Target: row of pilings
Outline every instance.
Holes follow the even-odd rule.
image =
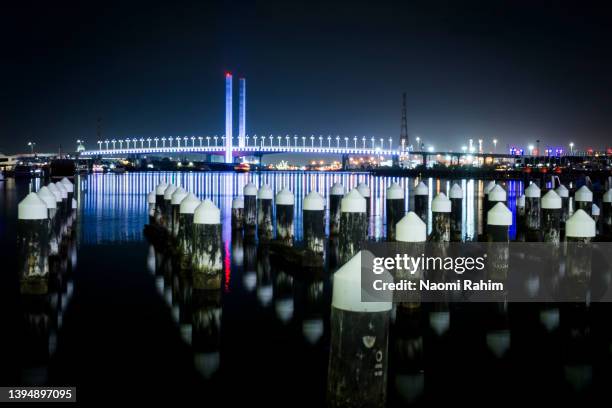
[[[58,330],[62,327],[64,314],[73,294],[73,276],[77,262],[77,233],[78,213],[75,186],[69,179],[65,178],[56,183],[49,183],[35,192],[31,192],[18,203],[17,220],[17,247],[16,255],[19,281],[20,299],[26,340],[30,347],[22,358],[23,368],[21,382],[26,385],[39,385],[47,383],[49,379],[49,361],[56,351]]]
[[[357,400],[373,406],[384,406],[388,360],[388,341],[392,302],[363,302],[361,298],[361,249],[368,236],[367,232],[370,191],[365,183],[347,192],[338,182],[330,188],[328,218],[325,211],[327,200],[313,190],[303,199],[303,243],[295,243],[295,196],[289,189],[282,189],[276,194],[265,184],[259,187],[249,183],[243,188],[243,195],[232,199],[231,222],[233,232],[258,243],[260,247],[285,247],[284,253],[305,257],[325,257],[327,248],[335,248],[338,270],[334,273],[331,318],[331,343],[329,365],[328,395],[331,406],[355,406]],[[593,202],[593,195],[586,185],[571,193],[563,184],[543,191],[536,183],[530,183],[516,200],[517,216],[516,221],[509,208],[507,192],[502,183],[488,182],[485,186],[483,208],[487,228],[477,240],[495,243],[509,243],[511,226],[516,222],[517,241],[532,242],[570,242],[587,243],[594,239],[607,239],[612,229],[612,189],[602,195],[602,212]],[[191,274],[194,289],[217,290],[222,286],[222,256],[221,223],[219,211],[210,200],[202,201],[180,188],[161,183],[149,196],[151,224],[165,230],[179,260],[180,270]],[[447,194],[438,193],[429,204],[429,188],[421,181],[415,188],[414,211],[405,213],[405,192],[400,185],[393,183],[387,190],[387,240],[422,245],[428,242],[462,242],[462,213],[464,194],[461,185],[454,183]],[[487,335],[487,345],[496,356],[504,353],[510,345],[509,332],[505,327],[494,327]],[[490,255],[499,260],[494,273],[502,278],[508,271],[503,246],[495,246],[500,250]],[[411,316],[420,308],[419,301],[401,303],[396,312]],[[434,325],[447,327],[448,305],[441,304],[442,311],[436,311]],[[492,312],[508,322],[507,311],[503,302],[493,303]],[[428,236],[426,222],[431,208],[432,231]],[[572,260],[569,270],[580,268],[580,263]],[[583,259],[580,253],[571,253],[568,258]]]

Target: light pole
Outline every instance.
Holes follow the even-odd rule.
[[[293,136],[294,140],[294,147],[297,147],[298,145],[298,141],[297,143],[298,137],[299,136],[295,135]]]
[[[111,140],[111,141],[113,148],[114,151],[116,144],[116,140],[114,139]]]
[[[367,148],[366,147],[366,137],[364,136],[362,137],[362,141],[363,149]]]
[[[288,135],[285,136],[286,142],[286,146],[289,147],[290,147],[290,136]]]
[[[222,141],[222,145],[220,146],[225,146],[225,142],[226,136],[224,135],[221,136]]]
[[[105,150],[108,150],[109,145],[109,141],[107,140],[104,141],[105,145]]]
[[[336,138],[337,144],[337,148],[339,148],[339,142],[340,138],[337,134]]]
[[[133,139],[132,140],[133,144],[133,148],[136,148],[137,146],[136,147],[137,139],[135,138]]]
[[[199,147],[203,147],[202,146],[203,137],[201,136],[196,137],[198,138],[199,142]]]
[[[152,147],[151,146],[151,138],[147,138],[148,148]]]
[[[354,140],[354,148],[357,149],[357,138],[355,135]]]
[[[28,144],[27,144],[30,148],[31,150],[31,154],[34,154],[34,147],[36,143],[34,142],[28,142]]]
[[[329,134],[327,138],[328,142],[328,148],[331,148],[331,137]]]
[[[348,137],[344,137],[345,141],[345,148],[348,148]]]
[[[420,137],[417,136],[416,138],[416,142],[417,146],[416,146],[419,151],[420,151],[421,148],[420,143]]]
[[[496,151],[497,139],[493,139],[494,149],[494,154],[496,154]]]
[[[300,137],[302,138],[302,147],[305,147],[305,141],[306,137],[304,136]]]
[[[165,137],[163,137],[161,138],[162,142],[162,147],[164,147],[165,149],[166,143],[167,138]]]
[[[271,134],[269,135],[270,141],[270,147],[274,146],[273,145],[273,135]]]
[[[570,155],[574,155],[573,154],[574,143],[572,142],[569,143],[570,149]]]
[[[99,141],[96,142],[99,144],[99,150],[103,150],[101,149],[102,143],[103,142],[99,140]]]
[[[322,148],[322,144],[323,136],[321,135],[319,135],[319,148]]]
[[[247,134],[245,137],[246,142],[246,146],[249,146],[249,138],[250,138]]]
[[[371,148],[374,149],[374,144],[375,140],[373,136],[371,139]]]
[[[481,139],[478,140],[479,146],[479,153],[483,153],[482,144],[483,146],[483,140]]]
[[[177,147],[181,147],[181,139],[180,137],[176,137],[175,139],[177,143]]]
[[[168,139],[169,143],[169,146],[172,147],[172,142],[174,139],[173,137],[169,137]]]
[[[158,148],[158,142],[159,138],[157,137],[156,137],[153,139],[155,144],[155,148]]]
[[[313,149],[314,145],[314,135],[312,135],[310,136],[311,142],[311,146]]]
[[[218,136],[216,135],[213,137],[214,141],[214,145],[217,146],[218,138]]]
[[[392,150],[392,138],[390,138],[388,139],[389,143],[389,150]]]
[[[383,149],[384,149],[384,139],[382,138],[380,138],[380,148]]]
[[[121,139],[119,140],[118,140],[120,148],[120,149],[124,148],[122,147],[123,143],[123,140]],[[128,141],[129,144],[129,139],[127,139]],[[129,149],[129,145],[128,143],[128,147]]]

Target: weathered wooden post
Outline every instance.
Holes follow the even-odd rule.
[[[592,217],[582,209],[577,209],[571,217],[566,221],[566,276],[564,280],[565,295],[570,297],[571,300],[578,302],[585,302],[588,291],[591,283],[592,263],[592,252],[591,241],[596,235],[596,224]]]
[[[330,236],[335,236],[339,234],[340,230],[341,208],[341,201],[345,193],[344,186],[340,183],[336,183],[331,187],[330,194]]]
[[[232,216],[231,221],[233,230],[241,230],[244,225],[244,197],[234,197],[232,201]]]
[[[540,203],[541,191],[539,187],[534,183],[531,183],[525,190],[525,213],[527,232],[527,237],[528,241],[540,241],[541,229]]]
[[[370,206],[371,208],[371,191],[369,186],[365,183],[360,183],[357,187],[358,192],[365,198],[366,202],[366,214],[368,219],[369,219],[371,211]]]
[[[434,242],[450,242],[450,221],[451,203],[444,193],[439,193],[432,201],[432,229],[431,240]]]
[[[200,201],[193,193],[189,193],[181,202],[179,209],[179,227],[177,237],[178,251],[180,259],[180,268],[182,272],[190,270],[191,264],[193,237],[193,222],[195,209],[200,205]]]
[[[294,207],[295,201],[293,193],[287,189],[282,189],[276,196],[275,202],[276,206],[276,234],[279,241],[288,246],[293,246],[294,232]]]
[[[244,222],[245,232],[245,236],[254,236],[255,234],[257,223],[257,201],[256,203],[257,189],[253,183],[249,183],[244,186],[243,190],[244,204],[244,211],[245,215]]]
[[[353,257],[334,274],[331,315],[331,338],[327,396],[329,407],[384,407],[386,403],[388,346],[389,323],[392,301],[372,302],[362,302],[361,275],[362,269],[360,252]],[[365,207],[363,212],[365,217]]]
[[[221,231],[221,222],[220,211],[211,200],[204,199],[194,211],[193,226],[192,262],[193,272],[193,285],[194,289],[212,290],[221,288],[223,272],[223,249]]]
[[[322,196],[315,191],[311,191],[304,199],[303,204],[303,234],[306,248],[314,253],[322,255],[324,253],[325,245],[325,231],[324,208],[324,200]]]
[[[156,195],[156,200],[155,219],[157,225],[163,227],[167,226],[165,221],[164,216],[166,212],[165,208],[164,193],[169,184],[162,181],[157,185],[155,189]]]
[[[612,237],[612,189],[610,187],[604,195],[602,200],[603,204],[602,218],[603,230],[604,236],[608,238]]]
[[[171,235],[174,237],[178,236],[179,227],[180,223],[180,205],[182,201],[186,198],[189,193],[184,189],[182,187],[178,187],[172,194],[170,202],[170,223],[169,221]]]
[[[273,235],[273,223],[272,210],[273,192],[269,185],[265,184],[259,188],[257,195],[257,203],[258,211],[257,224],[258,236],[260,241],[268,241],[272,239]]]
[[[549,190],[542,198],[541,202],[542,208],[542,233],[544,242],[549,242],[558,244],[560,241],[560,223],[562,207],[562,198],[553,190]]]
[[[151,225],[155,223],[155,215],[156,195],[155,190],[154,190],[150,192],[149,192],[147,196],[148,211],[149,219],[149,224]]]
[[[560,219],[561,225],[561,229],[564,230],[566,221],[569,215],[569,192],[567,188],[562,184],[555,189],[556,194],[561,198],[562,206]]]
[[[32,192],[27,195],[18,205],[17,242],[17,257],[19,268],[20,291],[24,294],[46,294],[48,290],[49,267],[48,260],[49,238],[49,220],[48,209],[44,201],[39,198],[37,194]]]

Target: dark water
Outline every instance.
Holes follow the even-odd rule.
[[[213,406],[245,402],[258,405],[325,406],[329,351],[330,271],[318,277],[306,277],[275,265],[260,249],[233,238],[229,221],[232,196],[240,193],[247,180],[269,183],[275,192],[285,185],[296,194],[296,214],[300,214],[302,198],[313,189],[328,197],[328,189],[336,180],[351,188],[365,180],[372,188],[371,236],[384,237],[384,191],[393,180],[402,184],[407,192],[406,210],[412,206],[412,190],[417,180],[394,178],[376,178],[362,173],[272,173],[263,175],[218,173],[143,173],[116,175],[94,175],[80,179],[79,212],[75,235],[58,283],[46,297],[20,295],[15,258],[16,203],[38,185],[7,180],[0,183],[0,225],[3,267],[0,276],[2,331],[0,385],[75,385],[80,402],[131,400],[192,401]],[[478,405],[565,402],[574,399],[589,403],[608,389],[612,359],[612,321],[608,305],[541,305],[429,304],[413,310],[394,310],[389,344],[388,407],[450,403]],[[142,232],[147,219],[146,195],[162,177],[204,198],[210,198],[222,209],[225,284],[218,298],[189,291],[189,280],[181,276],[146,242]],[[464,180],[464,237],[474,239],[482,228],[482,180]],[[506,185],[510,209],[524,186],[511,181]],[[447,180],[427,180],[431,194],[451,189]],[[296,239],[301,239],[301,218],[296,218]]]

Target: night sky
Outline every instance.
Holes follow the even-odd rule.
[[[611,11],[581,2],[565,6],[552,2],[535,6],[529,2],[481,2],[453,1],[400,2],[262,2],[258,4],[235,2],[156,5],[152,2],[124,5],[111,3],[18,2],[2,6],[0,20],[2,91],[0,114],[0,151],[8,154],[27,150],[26,142],[35,140],[38,150],[53,151],[60,145],[73,148],[75,139],[85,139],[88,148],[96,148],[96,121],[102,117],[102,138],[181,136],[222,134],[224,130],[224,71],[247,77],[247,133],[394,137],[399,138],[402,91],[408,92],[408,132],[441,149],[459,149],[469,138],[498,139],[500,149],[510,143],[525,145],[540,138],[542,145],[564,145],[573,140],[578,148],[611,146],[612,110]]]

